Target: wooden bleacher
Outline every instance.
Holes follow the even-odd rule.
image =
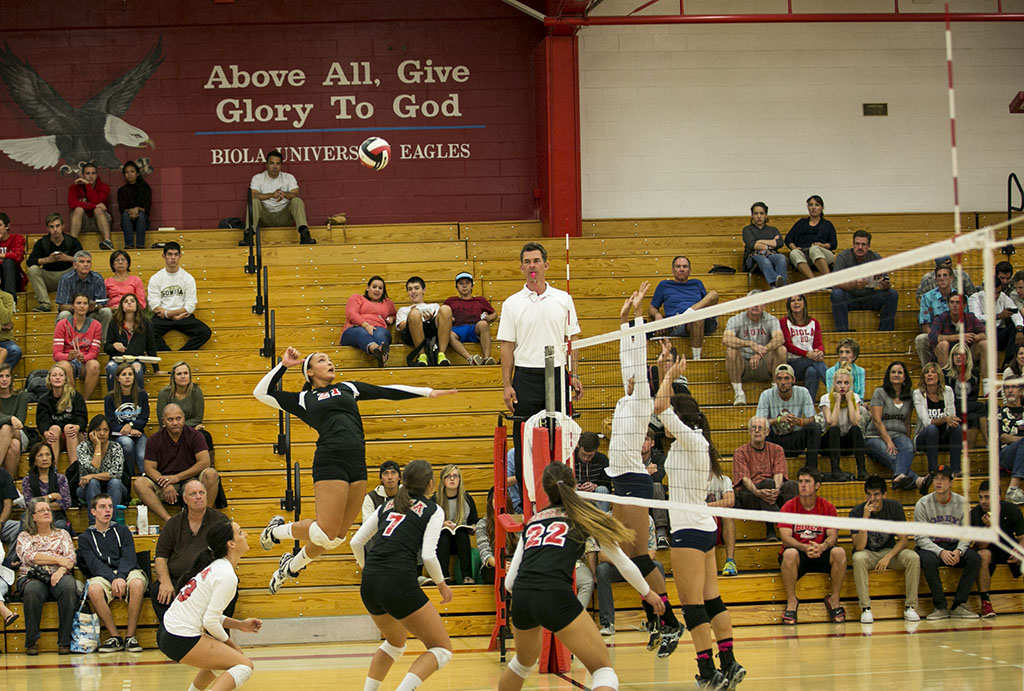
[[[375,273],[384,277],[397,304],[404,302],[404,279],[415,274],[426,279],[429,301],[453,295],[453,275],[466,269],[476,276],[476,289],[496,305],[521,286],[517,255],[524,241],[543,236],[539,221],[311,228],[318,246],[296,246],[292,229],[268,229],[263,234],[264,262],[270,269],[270,303],[276,314],[278,352],[288,345],[329,352],[341,377],[376,383],[414,383],[459,388],[462,395],[427,401],[369,402],[362,405],[371,488],[376,483],[376,466],[385,459],[427,458],[436,466],[456,462],[481,513],[490,480],[493,425],[502,406],[499,366],[405,369],[405,346],[394,344],[389,368],[377,369],[370,357],[339,345],[346,301]],[[254,400],[250,391],[269,365],[257,352],[263,341],[263,317],[251,313],[257,278],[243,272],[247,249],[235,246],[239,234],[220,230],[150,232],[148,242],[178,241],[184,246],[183,265],[199,282],[199,316],[211,326],[215,336],[201,352],[164,354],[163,368],[180,359],[189,362],[206,396],[206,425],[216,444],[216,461],[230,503],[225,512],[254,535],[279,508],[284,488],[284,458],[271,451],[277,436],[277,413]],[[584,237],[571,241],[573,293],[585,335],[616,329],[618,308],[642,279],[657,281],[669,276],[672,256],[686,252],[698,277],[728,300],[748,292],[747,274],[707,274],[713,263],[740,267],[742,218],[595,220],[584,224]],[[316,562],[273,598],[264,589],[284,545],[266,553],[254,548],[240,563],[240,612],[256,612],[262,617],[363,613],[358,594],[359,572],[347,545]],[[736,556],[741,576],[723,581],[723,593],[738,625],[779,622],[785,602],[777,562],[779,544],[764,541],[764,525],[740,520]],[[726,454],[725,471],[732,472],[728,451],[746,441],[745,424],[755,405],[731,407],[720,332],[706,340],[703,361],[691,363],[688,373],[694,394],[709,411],[716,443]],[[910,361],[917,314],[914,290],[927,264],[894,273],[900,301],[896,332],[876,333],[872,314],[851,313],[871,389],[887,363],[898,356]],[[849,245],[852,231],[863,227],[874,233],[873,248],[884,255],[946,237],[952,224],[949,214],[882,214],[834,217],[841,248]],[[488,635],[494,620],[491,586],[456,586],[456,599],[441,606],[432,588],[427,591],[445,617],[451,635]],[[14,327],[26,354],[16,374],[49,367],[54,314],[31,313],[35,301],[31,293],[20,296]],[[903,588],[901,573],[872,577],[876,618],[901,616]],[[601,373],[585,365],[580,372],[588,392],[580,408],[594,412],[612,405],[619,392],[603,389]],[[1021,606],[1020,586],[1000,567],[992,584],[996,609]],[[862,498],[860,482],[826,484],[821,493],[845,512]],[[824,326],[827,351],[836,343],[827,293],[808,294],[808,308]],[[293,457],[308,468],[316,435],[303,424],[293,425]],[[133,250],[131,269],[145,280],[164,265],[159,250]],[[621,618],[639,617],[637,598],[622,584],[615,586]],[[44,613],[42,650],[56,648],[56,606],[50,603]],[[153,646],[156,621],[148,604],[144,607],[139,636],[144,646]],[[824,577],[810,574],[798,585],[803,598],[818,601]],[[24,650],[24,623],[21,619],[4,636],[6,651]],[[305,517],[313,514],[312,483],[307,471],[301,487]],[[851,619],[858,615],[851,573],[842,592]],[[106,253],[97,250],[97,236],[82,239],[95,252],[94,267],[106,275]],[[965,215],[966,230],[1000,218],[1000,213]],[[982,282],[980,255],[970,253],[964,260],[976,283]],[[803,607],[800,621],[825,620],[823,607]],[[561,241],[547,240],[553,267],[561,265]],[[911,515],[917,493],[892,491]],[[102,385],[89,403],[90,415],[102,411]],[[78,530],[87,527],[85,511],[72,509],[71,517]],[[154,549],[156,536],[137,536],[138,550]],[[286,376],[285,387],[297,390],[302,378],[296,371]],[[763,384],[745,384],[748,400],[755,402]],[[768,221],[784,230],[796,219],[775,217]],[[150,396],[167,382],[147,377]],[[927,464],[920,453],[913,465],[921,473]],[[172,333],[168,343],[178,348],[185,339]],[[115,619],[124,620],[124,606],[114,605]],[[671,574],[667,551],[658,556]],[[889,473],[869,460],[869,471]],[[134,523],[134,508],[128,508],[127,523]],[[791,474],[802,463],[791,460]],[[850,550],[848,535],[840,543]]]

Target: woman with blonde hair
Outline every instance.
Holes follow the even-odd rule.
[[[441,509],[444,517],[443,528],[438,541],[437,553],[445,579],[451,581],[449,574],[449,563],[452,552],[458,557],[463,584],[473,584],[470,536],[479,519],[474,499],[466,493],[459,468],[454,464],[448,464],[442,469],[440,480],[441,487],[435,492],[433,499]]]
[[[29,394],[23,389],[15,392],[13,372],[9,362],[0,363],[0,426],[0,465],[8,471],[12,478],[16,477],[21,453],[29,447],[29,439],[24,427],[27,417]],[[4,445],[4,436],[10,434],[10,441]]]
[[[986,404],[979,401],[981,373],[975,368],[973,356],[969,347],[965,348],[956,342],[950,349],[949,360],[946,367],[942,371],[948,384],[953,390],[956,415],[962,420],[967,419],[967,441],[969,449],[973,446],[980,433],[983,445],[987,443]],[[962,393],[966,393],[967,405],[965,409],[962,405]],[[955,473],[959,475],[958,468]]]
[[[945,377],[936,363],[927,363],[922,370],[918,386],[912,393],[917,420],[917,424],[914,438],[917,451],[927,453],[929,475],[933,475],[939,466],[938,454],[941,448],[949,452],[949,464],[955,473],[960,471],[961,442],[961,419],[957,416],[953,389],[945,384]]]
[[[852,475],[841,470],[840,460],[843,450],[854,454],[856,462],[857,474],[856,479],[863,482],[867,479],[863,433],[860,426],[861,420],[861,398],[853,389],[853,375],[849,367],[841,366],[833,375],[830,392],[822,396],[819,406],[825,421],[825,430],[820,447],[829,453],[832,469],[829,479],[833,481],[846,481],[854,479]]]
[[[46,380],[47,393],[42,395],[37,403],[36,422],[38,430],[44,441],[50,446],[55,465],[63,445],[70,457],[85,438],[85,428],[88,422],[86,402],[83,396],[76,391],[73,382],[69,382],[65,370],[55,363],[49,370]]]

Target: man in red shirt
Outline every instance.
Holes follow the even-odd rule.
[[[82,169],[82,173],[69,188],[68,203],[70,210],[70,235],[76,238],[82,230],[98,230],[103,238],[99,245],[101,249],[112,250],[114,247],[111,241],[111,216],[109,211],[110,195],[110,187],[99,179],[96,164],[87,162]]]
[[[490,324],[497,319],[497,313],[485,297],[472,295],[474,284],[473,275],[468,272],[460,272],[455,279],[457,295],[446,299],[444,303],[452,310],[453,320],[451,347],[472,365],[494,365],[495,361],[491,354],[491,343]],[[482,355],[470,355],[462,343],[480,343]]]
[[[733,477],[735,492],[735,505],[741,508],[754,510],[775,511],[797,494],[797,483],[786,479],[787,470],[784,450],[780,445],[766,441],[770,423],[764,418],[755,416],[749,422],[750,441],[736,449],[733,456]],[[772,523],[766,523],[766,540],[777,540]]]
[[[831,621],[835,623],[845,622],[846,613],[840,602],[840,592],[846,572],[846,554],[843,548],[838,547],[838,529],[795,523],[789,524],[780,523],[779,530],[783,546],[779,556],[782,578],[787,596],[787,605],[783,617],[783,624],[796,624],[798,602],[796,594],[796,582],[806,573],[827,573],[831,574],[832,592],[823,599]],[[805,467],[798,472],[798,496],[786,502],[781,509],[782,513],[803,515],[838,516],[834,505],[816,495],[821,483],[821,476],[817,470]]]
[[[16,304],[18,292],[23,289],[26,282],[25,276],[22,272],[21,263],[24,259],[26,242],[24,235],[10,233],[10,218],[6,213],[0,212],[0,289],[11,294]]]

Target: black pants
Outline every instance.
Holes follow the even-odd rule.
[[[842,434],[838,426],[830,426],[822,440],[830,455],[832,473],[841,473],[840,458],[843,451],[854,454],[858,471],[865,469],[865,453],[862,429],[856,425],[852,425],[846,434]]]
[[[740,508],[754,510],[778,511],[784,503],[797,496],[798,492],[798,483],[792,480],[784,480],[775,503],[769,503],[756,496],[742,485],[735,491],[735,505]],[[758,489],[775,489],[775,482],[773,478],[767,478],[755,484]],[[766,530],[769,537],[775,534],[774,526],[766,521]]]
[[[817,423],[811,423],[786,434],[777,434],[773,431],[767,436],[767,441],[779,444],[784,450],[786,457],[797,456],[806,450],[806,466],[816,470],[818,466],[818,456],[821,440],[821,429]]]
[[[446,530],[442,530],[437,545],[437,557],[441,565],[442,572],[445,577],[449,577],[449,563],[451,554],[454,553],[458,557],[462,578],[473,577],[470,538],[470,531],[466,529],[457,529],[454,535]]]
[[[930,589],[933,604],[936,609],[947,609],[947,603],[939,571],[939,566],[946,566],[939,556],[931,551],[915,548],[920,558],[921,568]],[[954,598],[954,607],[967,602],[981,568],[981,557],[974,549],[968,548],[957,564],[951,568],[961,568],[963,572],[960,578]]]
[[[35,578],[23,577],[19,585],[24,607],[26,636],[26,646],[30,647],[36,645],[40,637],[40,624],[43,606],[48,599],[57,600],[59,617],[58,646],[70,646],[72,623],[78,602],[78,594],[75,580],[70,574],[65,574],[54,587]]]
[[[5,258],[0,265],[0,289],[11,294],[14,298],[15,302],[17,301],[19,287],[18,272],[17,264],[11,258]]]
[[[667,532],[671,532],[670,527],[669,514],[667,509],[657,508],[652,508],[648,510],[655,523],[656,530],[664,529]],[[666,489],[664,485],[658,481],[653,484],[653,499],[658,500],[666,500]]]
[[[152,322],[158,352],[171,350],[162,337],[169,331],[175,330],[184,334],[189,338],[180,350],[198,350],[211,338],[211,331],[209,327],[193,315],[180,320],[166,319],[154,316]]]
[[[522,429],[522,422],[545,409],[545,392],[544,369],[515,367],[512,382],[517,398],[514,415],[523,419],[513,421],[513,437],[516,480],[524,497],[523,490]],[[561,411],[561,392],[564,386],[564,376],[559,376],[563,370],[556,368],[555,387],[555,409]]]
[[[158,597],[160,583],[155,577],[149,587],[149,593],[154,611],[159,622],[163,622],[162,621],[166,612],[170,606],[170,601],[166,605],[159,602]],[[238,598],[237,589],[235,595],[222,614],[228,617],[233,617]],[[171,600],[173,603],[173,595]]]

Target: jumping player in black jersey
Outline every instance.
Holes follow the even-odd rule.
[[[633,540],[633,534],[614,518],[600,511],[577,495],[573,471],[563,463],[553,462],[544,469],[542,485],[551,505],[534,515],[524,529],[506,577],[506,586],[512,593],[511,617],[516,653],[501,676],[498,691],[518,691],[538,658],[542,647],[542,627],[551,631],[580,659],[592,675],[591,688],[595,691],[613,691],[618,689],[618,679],[611,665],[611,660],[597,626],[573,594],[573,573],[587,537],[593,537],[622,575],[643,597],[659,615],[664,611],[663,600],[649,586],[639,571],[618,545]]]
[[[406,465],[398,492],[368,517],[351,541],[351,548],[357,562],[362,568],[361,597],[366,608],[385,639],[372,658],[363,691],[377,691],[393,663],[402,657],[409,631],[428,648],[413,663],[396,691],[413,691],[435,670],[443,668],[452,658],[452,646],[441,617],[418,585],[417,557],[422,556],[423,566],[436,584],[444,604],[452,600],[452,591],[446,584],[435,552],[445,516],[436,503],[427,498],[434,488],[432,466],[424,460],[414,460]],[[368,554],[363,549],[372,536],[374,540]]]
[[[456,393],[456,389],[444,390],[397,385],[377,386],[359,382],[341,382],[334,385],[335,369],[328,355],[322,352],[313,353],[304,359],[297,349],[289,347],[282,356],[281,362],[262,378],[253,393],[256,398],[270,406],[293,414],[319,432],[312,467],[316,518],[287,524],[282,516],[274,516],[260,535],[260,544],[266,551],[285,538],[303,540],[308,542],[296,555],[285,553],[270,581],[269,590],[273,595],[288,577],[296,577],[299,571],[324,552],[342,545],[352,524],[359,513],[366,487],[365,443],[358,401],[379,399],[400,400],[421,396],[433,398],[442,395]],[[302,391],[297,393],[275,390],[287,368],[300,364],[306,381]]]
[[[672,529],[672,568],[686,626],[690,631],[696,652],[699,673],[696,679],[698,688],[716,691],[735,689],[747,674],[734,658],[731,618],[718,590],[715,551],[717,527],[713,516],[685,509],[670,509],[670,522]],[[666,371],[655,398],[654,410],[674,440],[667,455],[665,467],[669,480],[669,492],[674,502],[704,507],[711,474],[720,475],[718,452],[711,443],[708,421],[690,394],[673,394],[672,382],[686,369],[686,360],[680,355]],[[716,669],[712,654],[712,628],[718,645],[721,670]]]

